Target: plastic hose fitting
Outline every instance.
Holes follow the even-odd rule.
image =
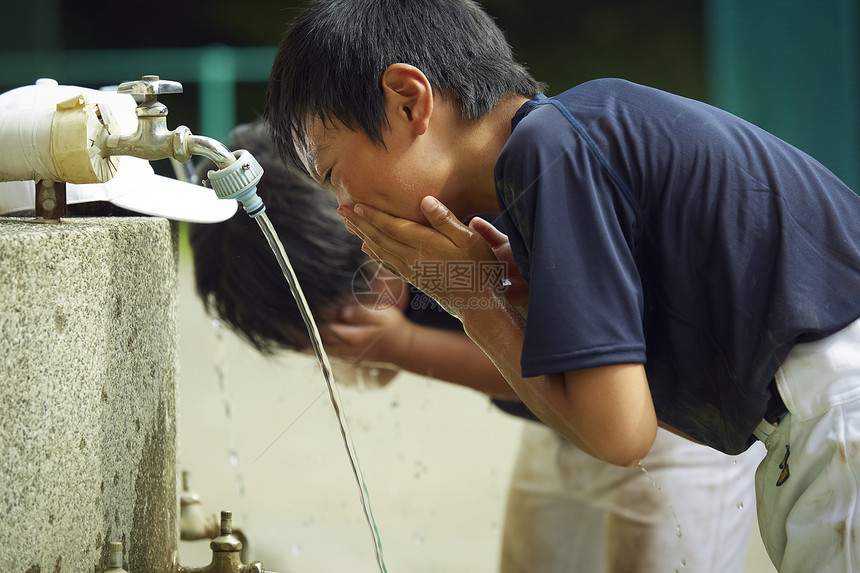
[[[250,217],[254,218],[265,212],[265,206],[256,192],[256,186],[263,174],[263,169],[251,153],[246,150],[238,150],[232,153],[236,160],[228,166],[218,170],[209,170],[207,176],[211,187],[215,192],[216,196],[222,199],[234,199],[241,202],[245,211]]]

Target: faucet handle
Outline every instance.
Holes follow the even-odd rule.
[[[117,86],[117,93],[132,95],[138,104],[145,102],[152,102],[157,101],[159,94],[182,93],[183,89],[181,83],[167,80],[162,80],[156,75],[146,75],[140,80],[125,82]]]

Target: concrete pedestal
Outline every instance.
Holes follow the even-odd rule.
[[[178,256],[175,225],[156,217],[63,219],[59,224],[41,224],[23,219],[0,218],[0,510],[0,570],[21,573],[100,572],[108,568],[110,541],[123,542],[125,568],[134,572],[169,572],[177,546],[176,429]]]

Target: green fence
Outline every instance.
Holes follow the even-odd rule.
[[[138,79],[143,75],[154,74],[168,80],[178,81],[197,92],[196,100],[198,124],[196,132],[223,141],[237,121],[237,84],[244,82],[257,82],[264,84],[268,80],[277,47],[249,47],[235,48],[217,45],[200,48],[122,50],[8,52],[0,53],[0,92],[23,85],[32,84],[36,79],[44,77],[55,79],[62,84],[97,87]],[[187,107],[187,103],[180,100],[183,96],[168,96],[164,101],[172,112],[175,103]],[[177,124],[169,121],[169,127],[175,128]]]
[[[706,0],[704,18],[707,35],[709,102],[744,117],[805,150],[833,170],[855,190],[860,190],[860,114],[857,108],[860,101],[860,54],[858,0],[828,0],[822,3],[805,0]],[[263,86],[268,79],[276,48],[212,46],[197,48],[83,51],[52,50],[0,53],[0,91],[29,84],[39,77],[51,77],[62,83],[95,87],[136,79],[147,73],[182,83],[192,95],[164,98],[170,110],[192,108],[198,124],[190,126],[195,132],[223,141],[233,126],[244,119],[237,116],[239,85],[245,82],[256,82],[253,106],[261,114]]]
[[[829,167],[856,191],[860,191],[860,117],[857,112],[860,101],[860,46],[858,42],[858,8],[856,0],[827,0],[820,2],[805,0],[709,0],[706,4],[705,22],[708,33],[708,72],[709,98],[712,103],[749,120],[799,147]]]

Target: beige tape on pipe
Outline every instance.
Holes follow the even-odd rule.
[[[105,135],[114,131],[118,132],[118,123],[114,121],[108,106],[100,108],[98,104],[87,102],[83,96],[77,96],[59,103],[53,116],[51,128],[51,154],[61,181],[80,184],[105,182],[115,175],[118,164],[118,157],[101,157],[101,151],[95,143],[105,139]]]

